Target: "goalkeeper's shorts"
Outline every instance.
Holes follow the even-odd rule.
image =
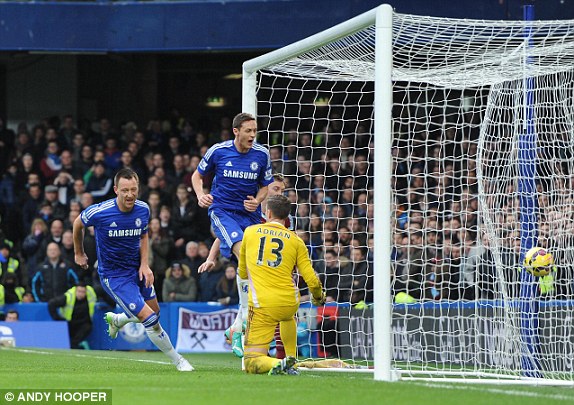
[[[300,305],[296,304],[291,306],[277,307],[257,308],[250,306],[244,344],[246,351],[249,346],[256,347],[262,347],[267,348],[269,344],[274,338],[275,331],[277,324],[283,321],[296,322],[294,317]]]

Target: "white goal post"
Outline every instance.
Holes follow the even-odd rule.
[[[383,5],[327,30],[243,64],[243,110],[258,116],[260,141],[269,145],[274,169],[286,175],[295,205],[296,231],[308,244],[315,268],[333,301],[320,310],[303,304],[300,314],[299,358],[341,357],[354,370],[374,369],[375,380],[427,378],[454,381],[499,383],[574,384],[574,217],[574,21],[492,21],[437,18],[394,13],[390,5]],[[523,253],[533,246],[542,246],[553,253],[557,266],[550,276],[536,279],[522,268]]]

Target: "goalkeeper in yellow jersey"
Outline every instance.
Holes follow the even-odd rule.
[[[245,229],[239,260],[239,277],[244,280],[248,278],[249,292],[248,319],[244,345],[245,370],[247,373],[296,374],[296,322],[294,317],[299,307],[300,295],[298,288],[294,283],[292,275],[295,266],[306,282],[313,297],[312,301],[314,305],[322,305],[325,300],[325,295],[319,280],[312,267],[305,244],[294,232],[287,229],[284,224],[291,210],[291,203],[285,196],[277,195],[268,198],[266,214],[268,219],[266,223],[251,226]],[[287,357],[281,360],[267,356],[269,344],[273,339],[277,323],[280,323],[281,336]]]

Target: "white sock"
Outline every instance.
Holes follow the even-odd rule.
[[[155,327],[145,328],[146,332],[149,338],[155,346],[159,349],[171,359],[174,364],[178,362],[181,356],[179,353],[177,353],[173,347],[169,337],[163,329],[159,323]]]
[[[244,280],[237,276],[236,279],[239,295],[239,310],[237,314],[236,318],[231,328],[235,331],[241,331],[242,329],[243,320],[247,318],[248,302],[248,280]]]
[[[118,327],[118,328],[122,328],[125,324],[132,322],[139,322],[139,319],[135,318],[131,318],[129,317],[124,313],[119,313],[121,314],[114,314],[113,321],[114,325]]]

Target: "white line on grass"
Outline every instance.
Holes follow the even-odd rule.
[[[138,362],[158,364],[168,365],[172,365],[171,363],[167,362],[153,360],[141,359],[135,359],[128,357],[113,357],[94,355],[81,354],[77,353],[63,352],[53,352],[37,350],[15,348],[11,350],[27,353],[41,354],[48,355],[63,354],[75,357],[94,358],[98,359],[115,360],[124,360]]]
[[[411,382],[414,384],[433,388],[448,389],[485,392],[496,394],[503,394],[513,396],[533,397],[537,398],[561,400],[566,401],[570,401],[574,400],[574,396],[569,396],[557,394],[540,393],[529,391],[525,391],[509,390],[497,388],[482,388],[474,386],[442,384],[438,383],[429,383]]]

